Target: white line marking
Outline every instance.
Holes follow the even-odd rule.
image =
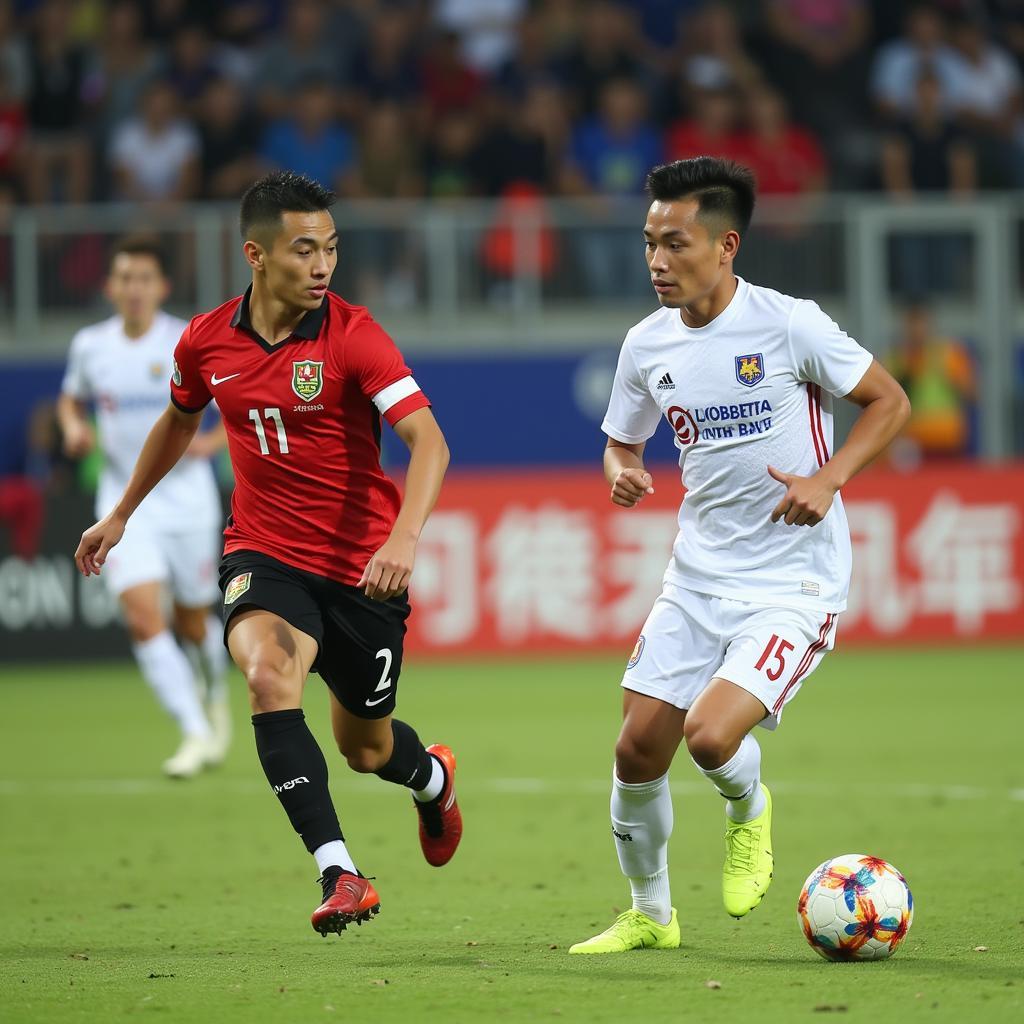
[[[257,778],[226,778],[209,775],[189,783],[156,776],[149,778],[0,779],[0,796],[148,796],[162,794],[192,796],[199,789],[244,794],[265,792],[268,784]],[[509,796],[565,795],[572,796],[599,796],[610,792],[610,779],[551,780],[533,777],[463,779],[460,775],[459,792]],[[981,801],[988,800],[1024,802],[1024,788],[1000,789],[954,784],[905,783],[879,784],[866,783],[863,788],[864,795],[915,800]],[[833,796],[852,792],[849,785],[770,780],[773,793],[801,796]],[[354,792],[371,792],[378,788],[378,780],[371,777],[356,777],[332,782],[332,789]],[[695,780],[671,783],[671,791],[677,795],[696,795],[713,792],[708,783]]]

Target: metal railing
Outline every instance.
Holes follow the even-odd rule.
[[[349,299],[368,305],[407,349],[524,351],[586,349],[618,345],[626,329],[655,307],[643,258],[641,232],[646,206],[642,200],[340,202],[334,211],[341,235],[340,260],[333,287]],[[1024,197],[1018,194],[993,195],[962,203],[944,199],[897,203],[872,195],[827,195],[811,201],[762,201],[735,266],[746,279],[796,295],[812,297],[870,349],[879,354],[891,345],[900,298],[919,290],[930,292],[941,328],[969,339],[979,357],[982,384],[981,433],[984,454],[997,457],[1010,451],[1015,391],[1016,346],[1024,331],[1019,295]],[[235,204],[197,204],[165,209],[109,204],[19,208],[0,235],[0,356],[6,359],[63,354],[76,327],[108,314],[101,290],[110,239],[126,231],[153,230],[166,238],[175,288],[170,307],[184,317],[215,306],[243,290],[250,276],[240,253]]]

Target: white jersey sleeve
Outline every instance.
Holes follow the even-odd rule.
[[[818,384],[836,397],[843,397],[855,388],[869,368],[873,360],[872,355],[847,334],[811,300],[800,300],[795,303],[789,322],[789,338],[792,355],[799,379]]]
[[[61,387],[62,393],[83,401],[92,397],[92,388],[89,382],[87,363],[87,336],[80,330],[73,338],[70,348],[66,367]]]
[[[620,352],[608,407],[602,426],[602,431],[614,440],[629,444],[639,444],[647,441],[656,431],[661,415],[661,409],[647,388],[634,359],[627,339]]]

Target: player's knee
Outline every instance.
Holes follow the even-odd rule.
[[[205,639],[205,618],[192,615],[176,614],[175,619],[175,631],[184,640],[198,646],[202,644]]]
[[[258,655],[251,660],[245,672],[253,710],[257,713],[279,710],[298,706],[298,702],[301,697],[301,683],[297,687],[292,672],[288,672],[288,660],[282,653],[281,657]]]
[[[664,759],[658,750],[643,737],[624,734],[617,740],[615,751],[616,774],[620,780],[627,783],[648,781],[657,778],[667,770],[667,765],[663,765]]]
[[[698,716],[688,716],[684,726],[684,738],[691,757],[701,768],[712,769],[720,767],[728,761],[738,747],[738,741],[730,732],[711,722],[702,721]]]
[[[339,748],[349,767],[354,771],[362,774],[375,773],[383,767],[389,758],[383,748],[372,745],[352,745],[341,743]]]
[[[164,631],[166,627],[159,610],[145,607],[129,607],[122,608],[126,628],[131,638],[134,643],[143,643],[152,639]]]

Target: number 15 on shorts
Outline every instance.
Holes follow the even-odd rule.
[[[794,645],[785,640],[781,640],[778,635],[773,633],[763,652],[754,667],[758,671],[764,670],[769,680],[776,681],[781,677],[785,670],[785,658],[787,653],[795,650]]]

